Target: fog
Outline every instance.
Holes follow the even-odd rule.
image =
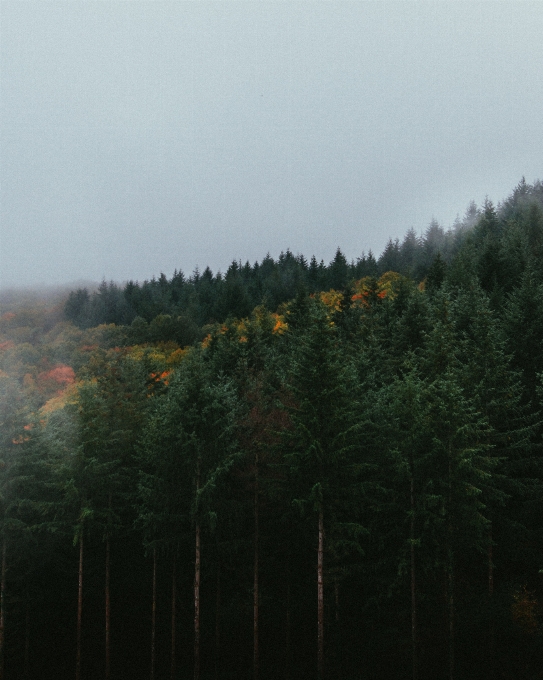
[[[529,182],[542,177],[543,139],[543,10],[540,2],[379,1],[375,2],[99,2],[2,1],[0,5],[1,89],[0,286],[57,285],[80,279],[141,280],[179,269],[189,273],[196,267],[226,270],[232,259],[256,261],[287,249],[330,261],[338,245],[350,260],[369,250],[379,253],[389,237],[402,237],[411,226],[421,234],[434,217],[447,228],[472,200],[504,200],[524,175]]]

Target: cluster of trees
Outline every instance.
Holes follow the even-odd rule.
[[[397,272],[345,281],[335,289],[309,292],[304,286],[273,312],[261,304],[247,315],[207,327],[204,339],[184,348],[170,338],[130,344],[129,326],[110,325],[86,329],[40,317],[42,336],[29,334],[28,312],[3,314],[0,343],[0,526],[1,530],[0,677],[21,678],[226,678],[429,678],[538,678],[543,660],[543,475],[541,450],[543,295],[541,186],[522,183],[497,211],[488,201],[453,256],[435,253],[422,282]]]
[[[310,293],[330,289],[343,290],[353,281],[368,276],[379,276],[388,271],[394,271],[421,282],[428,274],[436,255],[440,254],[445,263],[450,263],[462,248],[483,215],[494,210],[487,201],[481,210],[472,201],[462,220],[458,218],[452,228],[445,230],[434,220],[421,238],[411,228],[402,242],[390,240],[378,260],[371,252],[349,263],[339,248],[329,266],[313,257],[308,262],[303,255],[295,255],[288,250],[274,260],[269,254],[259,263],[232,262],[224,275],[220,271],[214,275],[209,267],[202,272],[197,270],[188,278],[179,270],[170,280],[163,274],[157,279],[140,283],[130,281],[124,287],[104,281],[95,292],[82,288],[71,292],[65,308],[66,317],[82,329],[100,324],[135,325],[126,331],[126,343],[153,342],[170,339],[185,345],[202,338],[202,326],[226,320],[230,316],[241,318],[249,315],[256,306],[263,305],[274,311],[280,304],[293,299],[302,286]],[[505,249],[518,248],[521,237],[512,227],[530,220],[530,206],[543,207],[543,184],[538,181],[531,185],[522,180],[509,198],[500,205],[494,215],[501,226],[508,225],[507,233],[515,242],[501,244]],[[502,271],[501,278],[511,281],[510,272]]]

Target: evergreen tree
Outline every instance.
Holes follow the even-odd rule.
[[[172,378],[167,392],[159,398],[145,430],[143,441],[143,450],[148,471],[142,478],[142,493],[147,502],[141,521],[148,527],[156,527],[151,534],[151,540],[158,541],[161,534],[170,543],[175,542],[180,520],[186,515],[192,519],[195,541],[194,582],[194,679],[198,680],[200,673],[200,596],[202,521],[213,516],[208,500],[221,473],[229,468],[235,449],[235,440],[232,436],[238,408],[235,391],[228,380],[212,375],[203,360],[200,352],[193,350]],[[167,500],[162,509],[148,505],[154,502],[156,487],[173,493],[175,498]],[[172,479],[183,484],[181,488],[170,485]],[[181,491],[184,504],[180,509],[178,496]],[[164,531],[163,524],[172,528],[168,535]]]
[[[325,522],[331,542],[341,526],[356,530],[354,522],[345,522],[344,507],[336,495],[339,488],[346,492],[353,484],[356,422],[355,373],[338,351],[335,340],[336,332],[323,306],[311,299],[305,315],[305,325],[294,325],[291,341],[291,365],[288,382],[294,404],[288,410],[292,423],[292,430],[287,432],[284,459],[291,485],[293,501],[301,508],[314,512],[317,519],[317,677],[324,678],[324,582]]]

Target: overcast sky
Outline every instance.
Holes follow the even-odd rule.
[[[254,2],[33,0],[0,1],[1,84],[0,285],[57,284],[83,279],[141,280],[180,269],[189,274],[197,267],[225,271],[232,259],[256,261],[287,249],[330,262],[338,245],[350,260],[371,249],[378,255],[390,236],[402,238],[411,226],[421,234],[433,218],[448,228],[473,198],[480,205],[487,194],[494,203],[507,197],[524,174],[528,182],[543,178],[543,2],[453,0]]]

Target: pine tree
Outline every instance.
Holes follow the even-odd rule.
[[[291,340],[291,365],[287,384],[292,394],[293,406],[288,407],[293,430],[286,432],[284,460],[290,482],[293,502],[302,509],[316,513],[317,527],[317,675],[320,680],[324,677],[324,589],[325,525],[331,541],[345,519],[337,493],[339,488],[348,489],[355,481],[353,475],[357,423],[356,416],[356,386],[355,372],[340,354],[335,341],[337,332],[322,304],[310,299],[303,313],[306,324],[294,324]],[[356,521],[348,523],[351,529],[355,528]]]
[[[236,444],[233,434],[238,409],[235,391],[230,381],[219,376],[214,376],[204,362],[201,352],[193,350],[170,380],[169,389],[159,398],[146,426],[142,442],[144,469],[140,489],[144,501],[140,521],[146,529],[149,541],[155,546],[162,542],[175,546],[179,539],[179,528],[189,517],[193,524],[195,550],[194,569],[194,679],[198,680],[200,673],[200,597],[202,534],[204,520],[213,516],[210,498],[219,478],[231,464]],[[164,496],[156,496],[159,488]]]

